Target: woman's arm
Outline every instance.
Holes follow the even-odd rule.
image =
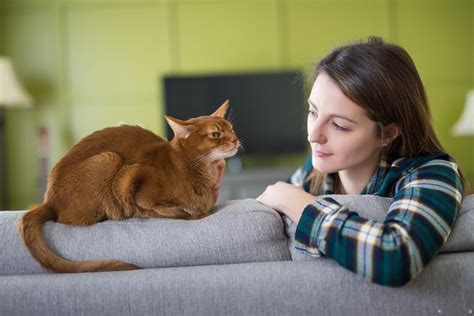
[[[217,179],[216,179],[215,183],[211,186],[214,202],[214,204],[217,200],[219,195],[223,177],[225,171],[226,163],[224,159],[221,159],[216,162],[214,167],[216,168]]]
[[[461,194],[462,190],[460,178],[455,164],[444,160],[434,160],[418,168],[398,181],[394,200],[383,223],[361,217],[330,197],[318,198],[293,185],[281,182],[269,187],[257,200],[285,214],[298,224],[295,237],[301,249],[313,255],[323,254],[333,259],[346,268],[367,278],[376,283],[391,286],[400,286],[405,284],[416,276],[425,267],[447,239],[452,229],[462,198]]]
[[[369,278],[375,283],[391,286],[400,286],[405,284],[416,276],[429,262],[447,239],[452,229],[462,198],[462,188],[456,164],[441,160],[433,160],[410,173],[397,183],[398,189],[394,196],[394,200],[383,223],[362,218],[342,205],[330,198],[321,198],[306,207],[299,221],[295,237],[311,254],[321,252],[348,269]]]
[[[286,215],[294,222],[298,223],[305,207],[314,202],[318,198],[306,192],[302,188],[285,182],[278,182],[269,186],[260,196],[256,198],[257,201]]]

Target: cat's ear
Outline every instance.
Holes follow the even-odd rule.
[[[219,118],[224,118],[228,108],[229,104],[229,100],[227,100],[210,116],[221,117]]]
[[[191,133],[195,130],[193,126],[190,125],[184,121],[168,116],[164,115],[166,116],[164,116],[167,122],[173,131],[175,136],[186,139]]]

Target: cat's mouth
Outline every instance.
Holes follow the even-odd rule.
[[[230,148],[220,148],[212,153],[212,161],[217,161],[223,159],[229,158],[233,156],[238,153],[239,147],[237,146],[234,147],[229,149]]]
[[[227,157],[225,158],[228,158],[234,156],[236,153],[237,155],[238,149],[238,147],[236,147],[229,152]]]
[[[238,151],[238,147],[235,147],[235,148],[228,150],[220,150],[215,152],[213,156],[215,156],[212,158],[216,158],[215,160],[225,159],[234,156]]]

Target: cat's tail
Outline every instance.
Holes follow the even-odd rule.
[[[115,260],[79,261],[78,262],[65,259],[55,254],[49,247],[44,237],[43,230],[43,224],[47,221],[52,220],[56,220],[57,216],[55,211],[47,205],[42,205],[34,209],[25,213],[19,221],[17,227],[20,235],[33,258],[46,270],[50,272],[61,272],[65,273],[80,272],[114,271],[121,270],[129,270],[138,269],[135,265]]]

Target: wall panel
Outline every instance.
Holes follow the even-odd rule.
[[[167,6],[163,4],[139,4],[137,5],[71,5],[66,8],[66,45],[69,101],[72,109],[72,122],[74,139],[78,139],[95,130],[121,121],[132,124],[141,124],[159,134],[162,130],[162,97],[158,79],[170,69],[170,59]],[[98,116],[90,117],[95,112]],[[119,120],[118,113],[123,116]]]
[[[397,26],[398,42],[407,49],[415,60],[422,76],[425,81],[431,83],[441,83],[448,80],[454,84],[468,81],[472,75],[471,70],[471,57],[473,37],[471,24],[472,20],[472,0],[435,0],[431,1],[415,0],[398,0],[397,5]]]
[[[363,39],[370,35],[376,35],[388,39],[390,34],[389,1],[382,1],[378,0],[368,1],[289,1],[285,1],[288,27],[288,38],[285,43],[289,48],[289,65],[296,67],[309,66],[318,59],[322,57],[334,47],[356,39]]]
[[[3,8],[4,3],[0,0],[0,54],[4,54],[5,40],[5,18]]]
[[[469,0],[438,0],[434,1],[412,0],[399,0],[396,7],[397,11],[397,31],[399,43],[406,48],[414,60],[425,84],[432,111],[434,126],[442,144],[458,161],[468,177],[474,181],[474,137],[454,137],[451,131],[452,127],[459,117],[465,102],[466,94],[471,85],[474,74],[471,70],[474,33],[472,27],[472,10],[473,2]]]
[[[272,69],[280,67],[279,46],[277,29],[277,9],[276,2],[267,1],[245,2],[219,2],[207,1],[199,2],[185,2],[177,4],[177,17],[178,51],[179,55],[178,70],[182,72],[204,72],[242,71],[256,69]]]

